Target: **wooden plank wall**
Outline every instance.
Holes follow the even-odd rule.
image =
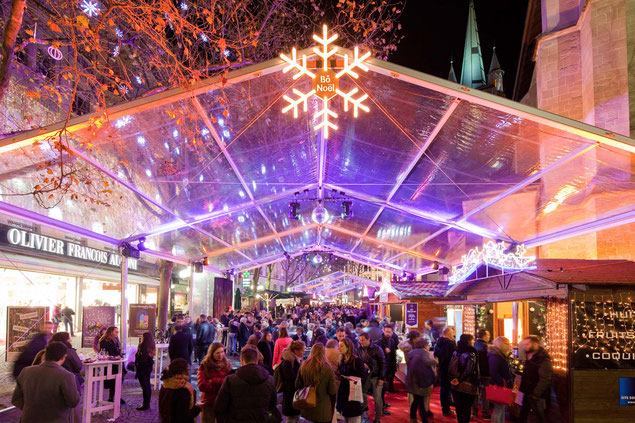
[[[635,406],[619,406],[619,377],[635,377],[635,370],[573,370],[573,390],[574,408],[573,423],[596,423],[600,422],[621,423],[635,423]]]
[[[444,309],[443,305],[438,305],[433,303],[432,300],[422,299],[410,300],[410,302],[414,302],[418,304],[418,323],[417,330],[422,331],[424,326],[424,322],[429,319],[437,317],[444,317]]]

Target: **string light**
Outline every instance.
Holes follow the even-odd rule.
[[[566,300],[557,299],[548,299],[546,303],[545,347],[552,359],[553,369],[557,371],[566,372],[568,368],[568,305]]]
[[[475,335],[476,331],[476,311],[474,306],[470,305],[464,305],[463,308],[463,333]]]
[[[478,247],[470,250],[467,254],[462,256],[462,263],[458,266],[453,266],[452,272],[449,278],[449,285],[453,285],[462,282],[477,269],[480,265],[484,264],[506,270],[521,270],[536,269],[535,256],[525,256],[526,248],[522,245],[518,245],[515,251],[509,252],[506,245],[502,242],[497,243],[490,241],[480,249]]]

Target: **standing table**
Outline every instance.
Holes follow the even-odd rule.
[[[151,382],[153,390],[157,390],[161,387],[161,382],[160,378],[163,368],[164,358],[167,358],[167,352],[169,344],[156,344],[155,356],[154,369],[154,375]]]
[[[113,419],[117,419],[120,414],[120,405],[122,382],[122,374],[126,359],[99,360],[91,363],[84,363],[86,376],[83,407],[83,423],[90,423],[92,414],[109,410],[113,410]],[[115,379],[115,392],[113,402],[103,401],[104,387],[104,381]],[[116,373],[113,372],[115,367],[117,368]]]

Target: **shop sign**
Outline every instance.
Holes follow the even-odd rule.
[[[40,322],[43,321],[48,311],[48,307],[44,306],[31,307],[23,306],[8,306],[7,311],[7,349],[5,357],[6,361],[16,361],[23,350],[25,350],[30,340],[30,336],[38,330]]]
[[[82,331],[82,348],[92,348],[95,337],[100,333],[101,328],[105,327],[106,328],[115,325],[115,316],[116,308],[113,306],[83,306]]]
[[[598,301],[578,301],[572,300],[573,330],[572,342],[573,364],[573,369],[635,369],[635,303],[629,301],[623,301],[616,297],[608,300]]]
[[[155,330],[156,316],[156,306],[153,304],[129,304],[129,329],[128,334],[132,337],[141,337],[146,331],[154,335]]]
[[[121,267],[121,256],[117,253],[93,248],[68,241],[50,237],[21,229],[15,228],[2,228],[1,233],[0,242],[14,246],[31,250],[40,251],[51,254],[73,258],[117,267]],[[129,257],[128,264],[128,269],[137,270],[138,266],[138,261]]]
[[[406,318],[405,316],[406,325],[410,327],[417,327],[418,325],[418,304],[416,303],[406,303]]]
[[[621,406],[635,406],[635,378],[631,377],[623,377],[619,379],[620,405]]]

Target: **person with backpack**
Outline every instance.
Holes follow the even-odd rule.
[[[277,391],[282,392],[282,414],[287,417],[287,423],[294,423],[298,421],[300,416],[300,410],[293,408],[293,401],[297,376],[300,368],[301,362],[305,352],[305,346],[304,342],[295,340],[291,342],[287,348],[282,351],[282,360],[280,365],[276,367],[274,374],[274,379],[276,382]]]
[[[451,379],[448,375],[448,367],[453,354],[456,349],[456,345],[454,339],[455,335],[455,331],[454,327],[448,326],[442,330],[442,336],[436,342],[434,350],[434,355],[438,360],[438,371],[440,386],[440,401],[442,409],[442,414],[445,416],[454,416],[450,408],[452,400],[451,396],[450,381]]]
[[[474,347],[474,336],[470,334],[462,334],[457,344],[457,348],[453,355],[448,367],[448,375],[451,379],[450,382],[455,405],[457,420],[458,423],[469,423],[471,415],[471,411],[472,405],[478,394],[478,389],[480,380],[478,356],[478,352]]]
[[[318,343],[313,346],[307,359],[301,364],[296,381],[295,389],[299,389],[311,386],[315,387],[317,402],[316,407],[303,409],[301,411],[301,416],[305,419],[313,423],[331,423],[333,416],[333,400],[337,392],[334,372],[326,359],[324,344]]]
[[[414,343],[413,347],[408,354],[407,359],[408,364],[407,369],[407,378],[408,392],[412,395],[413,399],[410,409],[410,423],[417,423],[416,416],[418,410],[422,423],[427,423],[429,414],[426,408],[426,401],[429,406],[429,400],[435,379],[435,374],[433,368],[438,363],[430,355],[428,349],[428,340],[423,338],[418,338]]]

